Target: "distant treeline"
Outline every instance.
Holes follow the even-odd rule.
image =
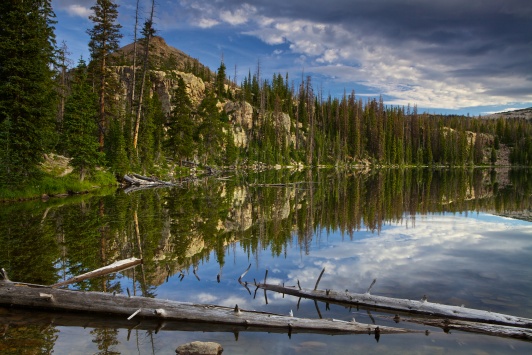
[[[259,65],[254,76],[249,73],[239,85],[227,79],[223,61],[215,74],[195,61],[185,62],[182,70],[195,74],[206,82],[206,91],[199,105],[193,105],[182,80],[172,94],[171,111],[165,112],[160,98],[152,89],[150,72],[155,62],[150,59],[150,40],[156,33],[152,15],[143,24],[133,60],[135,71],[126,95],[118,84],[116,66],[125,58],[111,55],[118,50],[121,26],[116,23],[119,8],[112,0],[97,0],[90,18],[94,26],[88,29],[91,58],[87,64],[82,58],[72,70],[66,44],[57,45],[54,33],[54,15],[50,0],[35,0],[20,2],[1,2],[0,7],[0,125],[0,182],[7,185],[26,180],[37,174],[44,152],[55,152],[69,156],[81,180],[98,166],[107,166],[118,176],[130,171],[156,173],[187,160],[216,165],[289,164],[300,163],[307,166],[369,164],[409,166],[414,165],[437,165],[460,166],[498,163],[497,149],[509,146],[511,164],[532,165],[532,123],[523,119],[486,119],[463,116],[447,116],[418,113],[416,107],[389,107],[380,99],[361,100],[352,92],[339,97],[325,96],[315,90],[310,77],[295,81],[276,73],[271,79],[263,79]],[[229,101],[250,103],[253,108],[251,128],[237,127],[220,105]],[[248,144],[236,146],[233,134],[242,131]],[[172,70],[169,60],[162,64],[159,70]]]

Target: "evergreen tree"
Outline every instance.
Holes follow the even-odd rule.
[[[126,145],[124,132],[123,128],[118,120],[111,120],[108,135],[108,142],[106,145],[106,155],[109,166],[114,173],[116,177],[121,178],[130,170],[129,162],[126,151]]]
[[[94,73],[94,77],[97,82],[97,87],[99,99],[99,139],[100,151],[104,150],[104,143],[105,131],[109,124],[106,114],[106,97],[109,93],[107,81],[109,77],[108,69],[109,61],[109,55],[119,48],[119,41],[122,36],[120,32],[121,25],[116,23],[118,15],[117,6],[112,0],[97,0],[96,5],[90,8],[95,12],[89,18],[94,24],[93,28],[86,31],[90,37],[89,47],[91,55]]]
[[[156,116],[162,113],[161,104],[156,93],[152,97],[146,92],[144,102],[144,113],[141,119],[142,121],[142,125],[140,125],[138,151],[138,157],[140,162],[140,166],[144,174],[153,167],[155,160],[155,141],[156,121],[160,119]]]
[[[204,162],[210,161],[214,161],[220,158],[221,148],[223,145],[224,138],[223,125],[221,119],[220,113],[217,106],[217,100],[212,90],[207,90],[204,98],[198,108],[198,115],[201,121],[198,130],[198,137],[202,143],[200,146],[200,152],[203,156]]]
[[[168,155],[175,160],[180,160],[189,158],[193,156],[195,148],[194,136],[195,130],[195,125],[192,116],[192,104],[186,89],[186,85],[182,77],[178,77],[177,86],[174,91],[172,99],[172,104],[174,107],[168,119],[167,126],[167,136],[164,142],[165,149]]]
[[[55,42],[53,14],[50,0],[31,0],[23,1],[8,0],[0,2],[0,167],[0,183],[28,178],[37,172],[36,167],[43,157],[43,153],[54,144],[54,123],[56,115],[56,89],[53,79],[52,64],[54,60]]]
[[[215,90],[218,97],[219,98],[225,98],[226,96],[225,86],[226,74],[226,67],[223,61],[222,61],[218,70],[216,74],[215,83]]]
[[[64,119],[66,150],[68,154],[72,159],[70,164],[74,167],[79,170],[79,176],[81,181],[83,181],[86,173],[91,171],[99,162],[101,155],[98,151],[99,144],[97,138],[97,97],[93,92],[88,82],[87,65],[81,58],[75,72],[71,92],[67,99],[65,104]]]

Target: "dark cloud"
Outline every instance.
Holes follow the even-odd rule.
[[[425,52],[429,50],[438,54],[460,62],[467,58],[478,61],[481,56],[494,56],[505,61],[499,61],[499,66],[504,67],[510,66],[524,57],[532,58],[532,2],[528,0],[491,1],[487,0],[412,0],[408,1],[390,0],[375,1],[357,0],[333,0],[325,2],[321,0],[258,0],[250,3],[258,8],[258,13],[273,18],[283,17],[336,25],[370,38],[377,38],[388,46],[397,50]],[[242,1],[226,0],[217,2],[221,8],[233,8],[241,5]],[[504,52],[511,47],[521,48],[520,52],[510,58],[504,58]]]
[[[425,97],[431,97],[425,102],[435,102],[443,98],[439,105],[459,106],[491,103],[491,97],[507,97],[499,102],[510,102],[510,97],[527,102],[532,102],[532,1],[528,0],[375,0],[255,0],[251,1],[233,0],[219,0],[208,2],[193,0],[161,0],[157,3],[158,28],[169,33],[176,30],[196,29],[213,30],[212,36],[217,37],[222,30],[259,38],[269,45],[285,45],[283,56],[301,57],[309,71],[315,68],[315,73],[333,71],[332,65],[348,66],[354,69],[347,76],[356,83],[374,83],[374,88],[391,96],[408,94],[403,100],[421,100]],[[96,0],[53,0],[54,8],[66,10],[76,5],[89,9]],[[131,11],[135,1],[119,0],[120,9]],[[148,6],[149,0],[141,0],[141,5]],[[249,55],[253,55],[253,49],[249,48]],[[498,86],[496,80],[503,81]]]

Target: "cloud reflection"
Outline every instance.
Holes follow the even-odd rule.
[[[362,240],[346,241],[330,236],[326,244],[311,251],[305,266],[297,266],[287,274],[292,283],[298,280],[305,288],[313,287],[322,268],[326,267],[326,272],[320,283],[320,289],[348,290],[364,294],[374,278],[378,280],[371,293],[403,298],[419,298],[428,293],[434,302],[480,302],[493,305],[499,297],[510,299],[524,295],[523,291],[532,288],[526,269],[520,268],[520,264],[526,264],[532,250],[532,224],[482,215],[477,218],[444,215],[428,217],[416,221],[414,229],[397,224]]]

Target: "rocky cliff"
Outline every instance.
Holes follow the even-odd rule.
[[[177,49],[167,45],[162,37],[154,37],[150,44],[150,67],[155,68],[149,71],[150,94],[157,93],[162,104],[163,111],[168,114],[172,109],[172,95],[178,84],[178,79],[182,78],[185,83],[187,92],[193,104],[197,107],[205,96],[205,90],[213,84],[209,82],[205,82],[199,77],[188,71],[192,68],[199,68],[203,70],[209,70],[196,60]],[[253,107],[247,102],[223,101],[217,106],[227,114],[231,124],[234,142],[237,147],[247,147],[249,143],[250,131],[253,126]],[[120,65],[114,67],[116,78],[120,86],[119,95],[123,97],[129,97],[132,86],[133,74],[133,44],[129,44],[118,50],[114,55]],[[279,113],[274,117],[273,113],[266,113],[266,119],[270,120],[279,131],[285,133],[279,137],[289,144],[291,139],[291,120],[289,115],[285,113]],[[139,54],[142,50],[142,43],[140,40],[137,49]],[[137,65],[137,76],[140,74],[141,65]],[[261,119],[254,124],[260,126]],[[214,74],[209,75],[214,78]]]

